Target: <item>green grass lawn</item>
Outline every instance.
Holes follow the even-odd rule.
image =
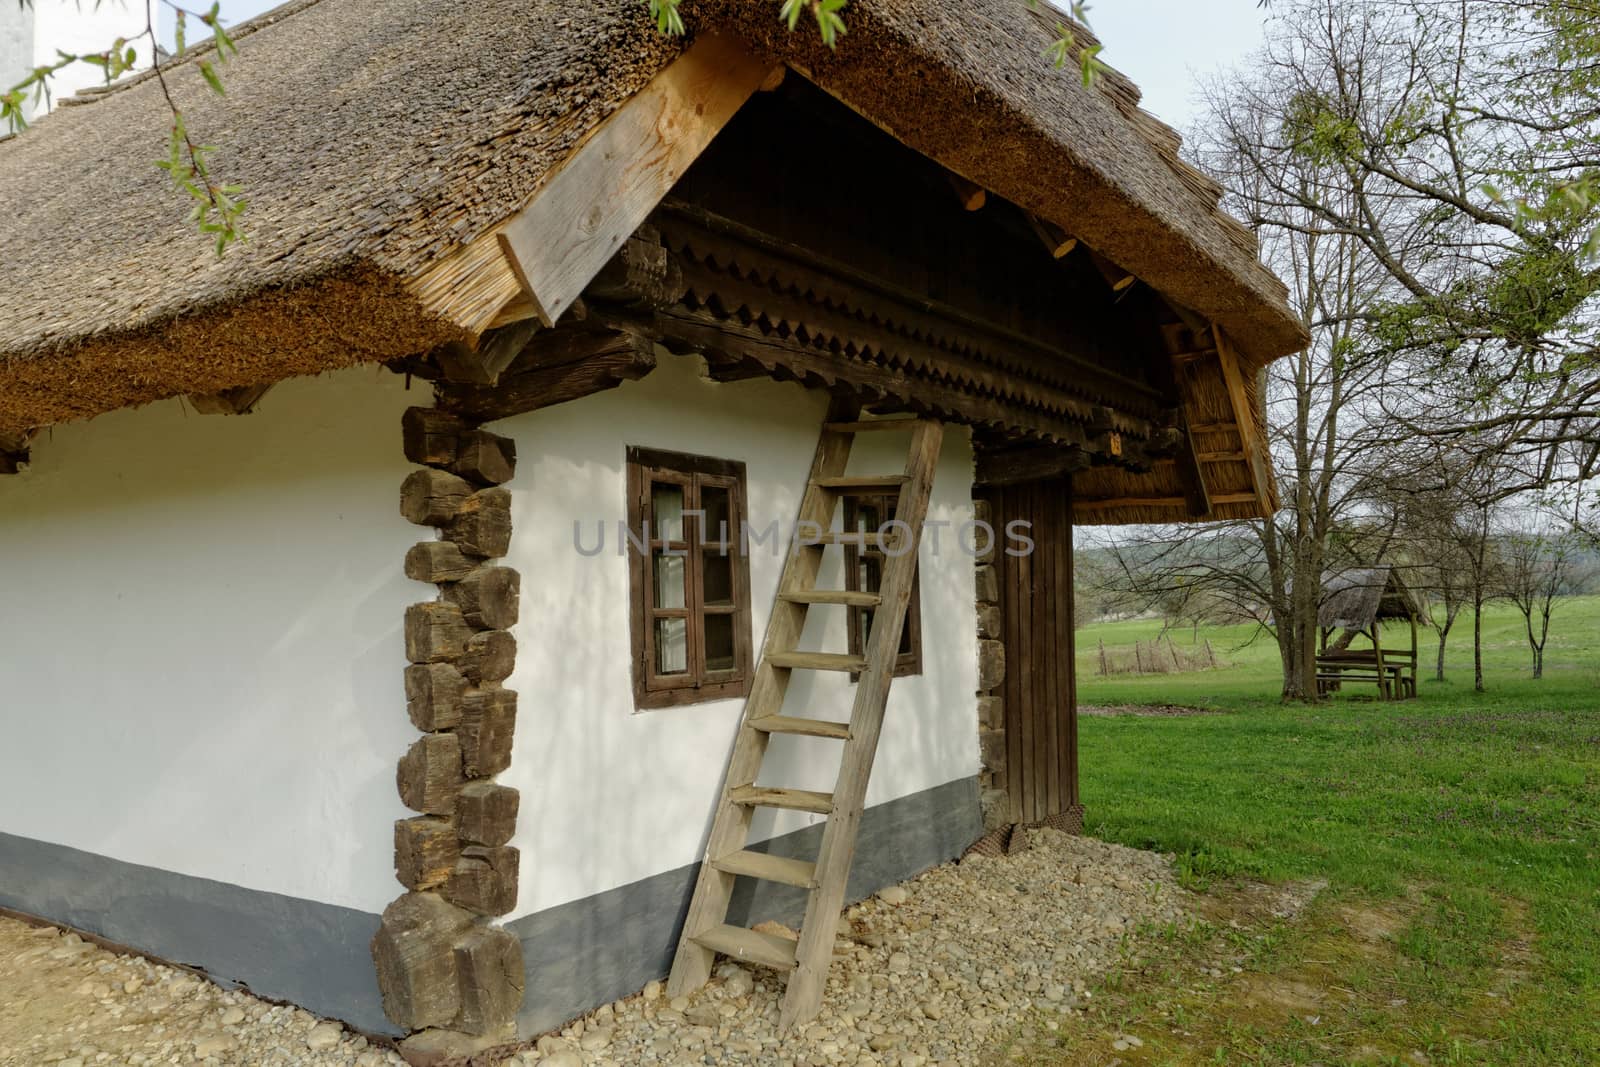
[[[1262,1014],[1225,989],[1195,1001],[1182,974],[1144,964],[1114,981],[1113,1003],[1168,1032],[1175,1003],[1193,1040],[1155,1040],[1131,1055],[1131,1062],[1302,1063],[1600,1063],[1600,597],[1564,603],[1556,614],[1543,680],[1532,681],[1520,614],[1506,607],[1485,611],[1486,693],[1471,689],[1471,617],[1457,621],[1443,684],[1425,672],[1418,699],[1389,704],[1348,691],[1316,706],[1280,704],[1276,646],[1242,628],[1201,629],[1227,667],[1181,674],[1098,677],[1098,641],[1112,648],[1155,636],[1159,623],[1134,621],[1085,627],[1078,635],[1081,704],[1181,704],[1217,712],[1183,717],[1084,717],[1079,728],[1087,832],[1109,840],[1174,853],[1190,885],[1225,894],[1245,880],[1326,879],[1328,886],[1295,930],[1260,929],[1240,951],[1244,977],[1274,973],[1340,990],[1316,1016]],[[1351,909],[1378,909],[1394,926],[1376,954],[1350,934]],[[1173,961],[1184,959],[1182,932],[1168,931]],[[1431,667],[1430,631],[1424,631],[1424,663]],[[1188,630],[1173,635],[1181,647],[1193,639]],[[1063,1050],[1053,1062],[1081,1062]]]

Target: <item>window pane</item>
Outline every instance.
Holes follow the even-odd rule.
[[[687,618],[658,618],[655,623],[656,667],[658,675],[681,674],[687,672]]]
[[[730,547],[736,543],[739,533],[732,512],[731,492],[728,488],[712,486],[701,486],[701,507],[704,512],[702,542],[708,547],[715,546],[720,549],[724,544]]]
[[[655,578],[655,608],[682,608],[686,606],[685,587],[685,575],[687,558],[681,555],[671,555],[659,550],[653,553],[653,567]]]
[[[875,555],[864,553],[857,558],[857,583],[856,588],[861,591],[870,592],[878,591],[880,584],[880,573],[881,559]]]
[[[727,605],[733,603],[733,557],[729,555],[722,555],[718,549],[708,546],[703,554],[703,603],[713,605]]]
[[[706,667],[707,671],[729,671],[735,668],[734,618],[733,614],[703,615],[705,630],[705,647]]]
[[[652,484],[651,536],[656,539],[669,540],[683,540],[682,524],[684,505],[684,488],[678,485],[658,482]]]

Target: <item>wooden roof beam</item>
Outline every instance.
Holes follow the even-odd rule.
[[[1048,446],[1021,447],[999,450],[980,450],[976,457],[976,482],[983,486],[1001,486],[1058,477],[1085,469],[1090,465],[1090,456],[1085,450],[1075,445],[1052,445]]]
[[[26,470],[30,459],[30,443],[35,431],[25,431],[14,433],[0,433],[0,474],[16,474]]]
[[[1034,231],[1054,259],[1060,259],[1071,253],[1078,245],[1078,240],[1053,223],[1029,213],[1026,217]]]
[[[947,179],[963,209],[970,212],[979,210],[984,207],[987,201],[987,193],[984,188],[952,172],[946,172]]]
[[[1137,282],[1136,276],[1120,267],[1097,251],[1089,249],[1089,254],[1093,263],[1113,292],[1121,294]]]
[[[1107,510],[1126,507],[1183,507],[1187,505],[1187,498],[1182,496],[1163,496],[1159,497],[1128,497],[1073,500],[1074,510],[1086,511]],[[1212,497],[1212,504],[1219,505],[1253,503],[1257,499],[1253,493],[1229,493]]]
[[[271,388],[270,384],[235,387],[211,394],[189,394],[188,401],[197,413],[205,415],[240,415],[252,413],[256,405]]]
[[[500,245],[542,323],[552,327],[741,106],[766,82],[772,71],[735,41],[714,35],[703,36],[616,111],[603,121],[497,234]]]

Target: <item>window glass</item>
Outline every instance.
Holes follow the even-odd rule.
[[[652,556],[655,579],[655,607],[661,609],[680,609],[686,607],[686,580],[687,560],[686,556],[662,550],[654,550]]]
[[[733,670],[736,664],[734,625],[734,615],[726,614],[709,614],[705,616],[705,648],[706,670],[719,672]]]
[[[682,617],[657,618],[655,635],[656,655],[656,670],[662,674],[681,674],[688,670],[687,640],[688,620]]]
[[[684,487],[676,484],[656,482],[652,486],[651,537],[658,540],[679,541],[683,540],[683,513],[685,509],[685,498]]]

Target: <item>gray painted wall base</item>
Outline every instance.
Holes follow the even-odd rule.
[[[203,971],[226,985],[243,985],[261,996],[288,1001],[371,1033],[400,1033],[383,1015],[369,943],[379,924],[378,915],[142,866],[56,844],[0,833],[0,906],[52,920]]]
[[[368,943],[380,924],[378,915],[133,864],[77,849],[0,832],[0,906],[85,930],[112,941],[202,970],[225,985],[241,985],[262,996],[288,1001],[373,1034],[399,1033],[383,1014]],[[523,944],[528,990],[518,1029],[525,1036],[542,1032],[667,974],[699,864],[692,864],[508,923]],[[956,856],[982,833],[976,778],[959,780],[866,810],[847,895],[852,902]],[[795,924],[804,912],[805,894],[797,889],[741,879],[729,920],[746,925],[769,918]],[[821,824],[751,847],[786,856],[814,858],[822,834]]]
[[[649,981],[666,976],[688,906],[699,864],[692,864],[512,921],[507,927],[522,941],[527,978],[526,997],[517,1028],[524,1037],[547,1031],[599,1005],[634,993]],[[864,813],[846,898],[852,902],[956,856],[983,833],[976,778],[955,781],[868,809]],[[747,925],[770,918],[796,925],[804,910],[805,892],[795,888],[741,879],[730,912],[730,922]],[[750,847],[789,857],[814,859],[821,837],[820,824]]]

